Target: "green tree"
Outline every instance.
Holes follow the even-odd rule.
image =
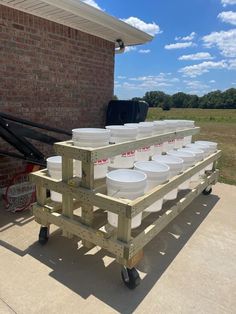
[[[163,110],[170,110],[173,104],[173,101],[171,96],[167,95],[166,96],[161,106]]]
[[[190,96],[189,101],[189,106],[187,107],[194,108],[198,108],[199,106],[199,97],[196,95],[188,95]]]
[[[200,103],[200,108],[207,109],[222,108],[223,106],[223,101],[222,94],[220,90],[216,90],[218,91],[214,91],[207,94],[202,97],[201,96]]]
[[[161,107],[164,102],[165,102],[167,97],[169,96],[164,93],[165,92],[157,91],[149,91],[151,92],[146,92],[145,97],[144,95],[143,100],[147,102],[148,103],[150,107]]]
[[[171,96],[161,91],[147,91],[143,98],[136,97],[131,100],[142,100],[146,101],[149,105],[151,107],[172,108],[170,107],[181,108],[191,108],[214,109],[236,109],[236,88],[231,88],[223,92],[219,90],[213,91],[200,97],[196,95],[191,95],[181,92],[179,92]]]
[[[231,88],[222,93],[222,103],[224,107],[224,109],[236,109],[236,90],[235,88]]]
[[[172,96],[173,106],[175,108],[184,108],[189,107],[190,97],[191,96],[182,92],[179,92],[177,93]]]
[[[139,97],[135,97],[130,100],[134,101],[143,101],[143,98]]]

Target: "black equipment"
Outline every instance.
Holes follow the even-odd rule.
[[[117,100],[111,100],[108,105],[106,121],[106,125],[122,125],[126,123],[137,123],[145,121],[147,115],[148,109],[148,104],[144,101],[137,101]]]

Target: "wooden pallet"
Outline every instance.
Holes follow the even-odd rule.
[[[121,143],[98,148],[84,148],[74,147],[72,141],[56,143],[54,147],[57,154],[62,156],[62,180],[57,180],[48,176],[47,168],[31,174],[31,181],[36,184],[37,200],[33,207],[33,211],[36,221],[43,226],[54,224],[58,226],[63,230],[63,234],[68,237],[76,236],[82,239],[85,246],[90,248],[97,245],[113,254],[121,265],[132,268],[139,262],[143,255],[143,248],[150,241],[196,198],[199,194],[209,186],[216,183],[218,178],[218,170],[216,170],[216,162],[222,153],[218,151],[181,174],[173,178],[166,183],[156,187],[141,197],[134,200],[120,199],[106,195],[106,187],[103,180],[94,181],[94,161],[115,156],[128,151],[155,144],[181,137],[196,134],[200,128],[194,128],[176,132],[168,133],[130,142]],[[185,181],[213,162],[214,164],[213,171],[209,172],[201,182],[191,190],[187,191],[184,197],[176,200],[174,206],[169,207],[165,205],[166,210],[162,210],[148,226],[143,225],[137,230],[131,230],[131,219]],[[82,160],[82,179],[73,178],[73,159]],[[62,193],[62,204],[54,203],[46,196],[47,189]],[[116,229],[108,225],[106,210],[118,215],[118,228]],[[76,215],[74,210],[80,206],[82,210],[81,216]],[[150,213],[144,211],[143,222]]]

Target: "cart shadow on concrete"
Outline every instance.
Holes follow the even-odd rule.
[[[12,227],[16,226],[23,227],[24,225],[29,223],[34,220],[34,218],[31,212],[32,211],[27,210],[22,212],[15,213],[9,212],[5,210],[3,205],[0,201],[0,210],[1,214],[0,225],[0,232],[3,232]]]
[[[178,216],[155,238],[144,249],[145,257],[137,268],[140,272],[142,280],[141,285],[133,291],[126,288],[121,280],[120,273],[120,267],[109,254],[109,253],[96,247],[91,250],[86,249],[82,247],[78,249],[78,239],[68,239],[61,236],[61,232],[58,229],[52,233],[47,244],[43,247],[36,242],[30,245],[24,252],[3,241],[0,244],[17,254],[22,256],[28,254],[48,267],[52,269],[50,276],[85,299],[92,295],[115,310],[122,313],[132,313],[142,301],[159,279],[184,246],[211,211],[219,199],[217,195],[206,196],[201,195]],[[37,237],[39,228],[35,232],[35,237]]]

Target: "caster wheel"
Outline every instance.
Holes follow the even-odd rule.
[[[207,189],[203,190],[202,194],[205,195],[210,195],[212,192],[212,188],[211,187],[209,188],[205,188]]]
[[[39,237],[39,242],[41,245],[45,245],[47,243],[49,234],[49,230],[48,227],[42,227],[40,228]]]
[[[141,280],[140,275],[139,277],[138,271],[134,268],[131,269],[127,268],[124,267],[121,271],[121,276],[124,283],[128,288],[132,290],[134,289],[140,284]]]

